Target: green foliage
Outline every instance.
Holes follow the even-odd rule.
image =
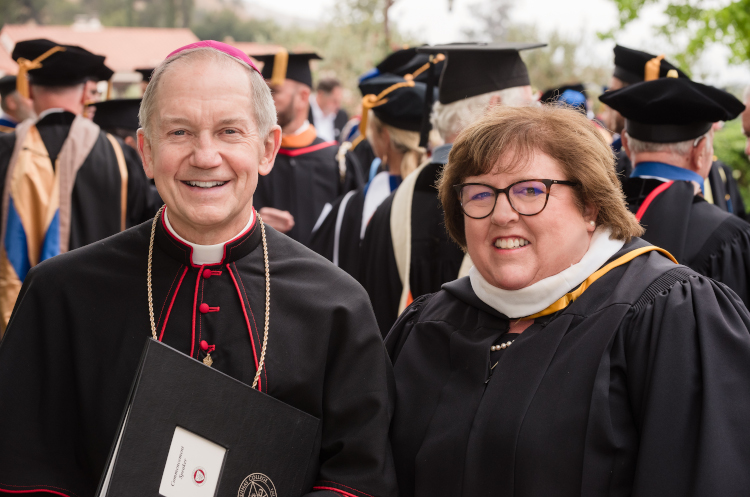
[[[750,206],[750,161],[745,153],[746,141],[747,139],[742,130],[741,120],[739,118],[726,123],[723,129],[715,133],[714,142],[714,153],[719,159],[731,167],[734,171],[746,206]]]
[[[272,21],[252,19],[243,20],[238,17],[233,10],[226,8],[220,11],[197,14],[197,21],[190,27],[200,40],[223,40],[228,36],[236,41],[268,43],[281,29]]]
[[[731,53],[730,63],[738,64],[750,61],[750,0],[734,0],[719,8],[714,0],[670,0],[663,11],[669,20],[666,24],[658,28],[658,32],[665,35],[669,40],[676,40],[686,34],[689,40],[683,52],[676,59],[681,65],[690,65],[710,43],[719,43],[728,47]],[[623,28],[638,17],[643,7],[649,4],[656,4],[658,0],[612,0],[619,12],[619,29]],[[601,33],[601,37],[612,37],[617,30],[607,33]]]

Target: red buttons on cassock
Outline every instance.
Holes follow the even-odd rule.
[[[211,277],[212,273],[210,269],[204,269],[202,273],[203,278],[207,279]]]
[[[208,349],[208,345],[206,341],[204,340],[203,339],[200,343],[200,348],[204,351],[206,351]]]
[[[209,311],[209,305],[206,303],[202,303],[199,307],[199,311],[202,313],[208,313]]]

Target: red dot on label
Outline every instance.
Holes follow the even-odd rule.
[[[202,275],[202,276],[206,279],[210,278],[211,274],[211,270],[209,269],[204,269]]]
[[[206,313],[209,312],[209,305],[206,303],[202,303],[199,307],[199,311],[202,313]]]
[[[200,346],[202,350],[206,351],[208,348],[208,343],[204,340],[203,339],[200,343]]]

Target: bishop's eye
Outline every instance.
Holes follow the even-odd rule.
[[[236,134],[236,130],[232,129],[228,129],[224,131],[226,135],[227,134]]]
[[[178,130],[173,132],[173,135],[178,136],[184,136],[185,132],[184,130]]]

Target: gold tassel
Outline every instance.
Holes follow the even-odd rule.
[[[108,82],[107,92],[106,97],[106,101],[111,100],[112,96],[113,88],[113,79],[110,79]]]
[[[669,78],[675,78],[675,79],[679,78],[679,73],[674,69],[670,69],[667,74],[666,77]]]
[[[16,83],[16,88],[20,95],[25,98],[29,98],[29,85],[27,77],[28,71],[38,69],[42,67],[41,61],[43,61],[53,54],[61,51],[65,51],[65,47],[57,46],[50,49],[32,61],[22,57],[17,60],[19,68]]]
[[[366,138],[366,133],[369,110],[382,105],[388,102],[387,95],[399,88],[406,87],[413,87],[416,85],[412,79],[392,85],[377,95],[371,94],[365,95],[362,99],[362,114],[359,126],[359,135],[352,144],[352,148],[354,148],[362,141]]]
[[[270,82],[271,86],[282,86],[286,78],[289,56],[288,51],[283,48],[274,55],[274,64],[272,73],[272,77]]]
[[[445,60],[445,55],[441,53],[437,53],[434,57],[431,56],[429,61],[412,73],[404,76],[405,79],[410,80],[414,79],[417,77],[429,68],[431,64],[436,64],[444,60]]]
[[[664,58],[666,57],[662,54],[648,61],[645,66],[644,71],[644,81],[651,81],[659,79],[661,62]]]

